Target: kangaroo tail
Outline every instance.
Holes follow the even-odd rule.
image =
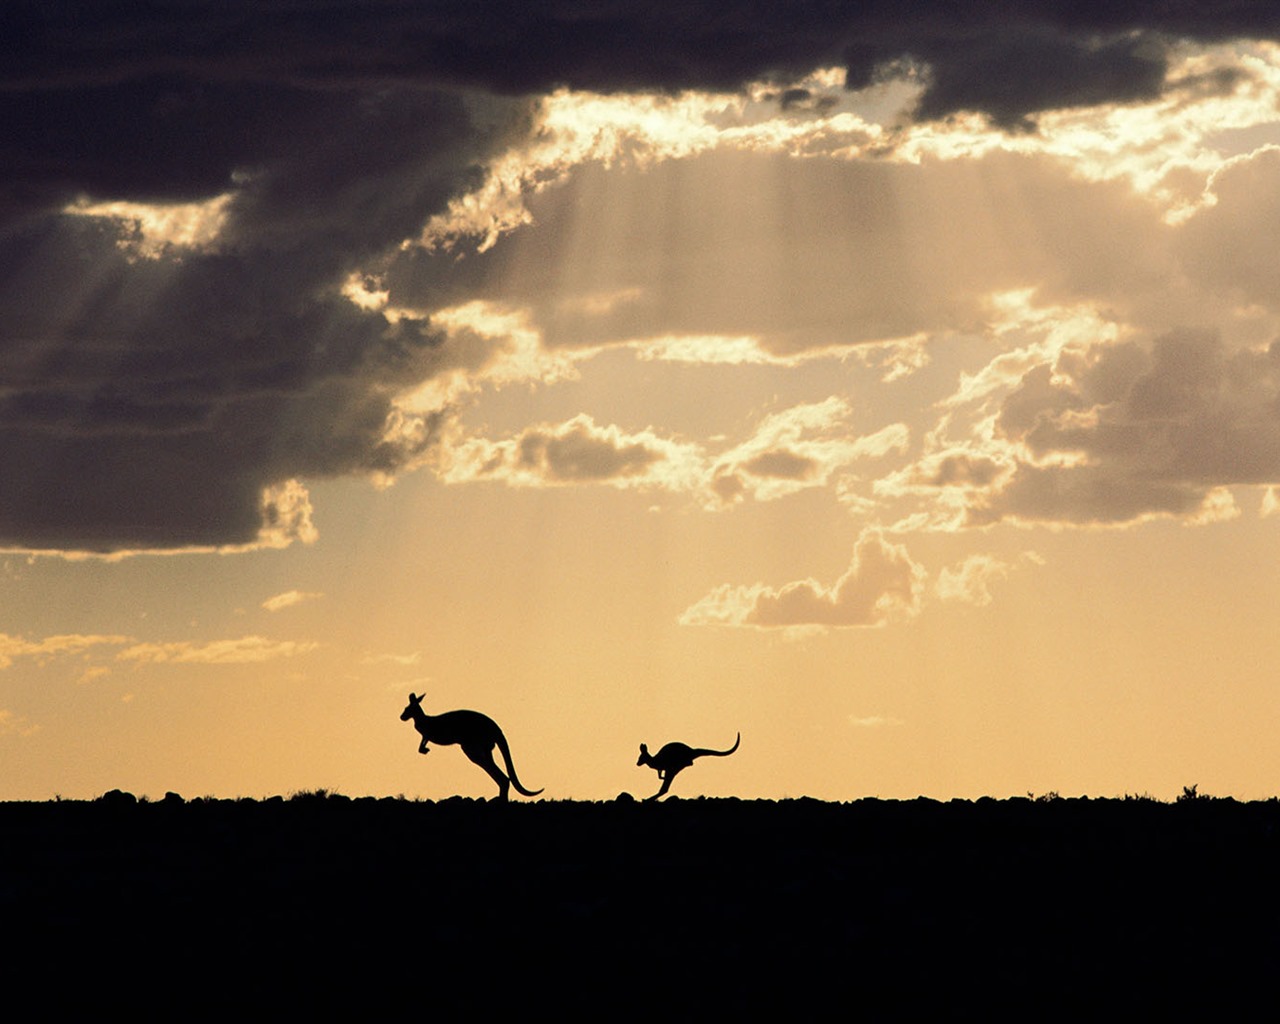
[[[517,778],[508,744],[502,732],[498,730],[496,740],[503,757],[508,776],[514,788],[524,796],[531,797],[541,794],[544,789],[532,790],[526,789]]]
[[[740,733],[738,733],[736,740],[732,747],[726,750],[697,749],[692,752],[694,756],[727,756],[733,753],[738,749],[740,742]]]

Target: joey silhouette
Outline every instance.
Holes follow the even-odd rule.
[[[704,756],[728,756],[737,750],[740,742],[740,732],[732,747],[721,751],[691,747],[681,742],[671,742],[666,744],[655,754],[651,756],[645,743],[640,743],[640,755],[636,766],[648,765],[657,771],[662,784],[660,790],[645,800],[655,800],[666,794],[672,782],[677,774],[691,765],[696,758]]]
[[[409,702],[400,717],[402,721],[412,720],[415,728],[422,736],[418,752],[427,755],[429,742],[445,745],[459,744],[467,758],[482,768],[499,785],[499,799],[504,802],[508,800],[508,790],[511,785],[521,794],[530,797],[540,794],[543,790],[528,790],[518,781],[506,738],[497,724],[486,715],[470,710],[456,710],[433,716],[425,714],[420,704],[425,694],[416,696],[410,691]],[[495,763],[493,752],[495,744],[501,752],[506,766],[506,775]]]

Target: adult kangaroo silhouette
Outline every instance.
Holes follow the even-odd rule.
[[[696,758],[704,756],[728,756],[737,750],[740,743],[740,732],[733,746],[727,750],[721,751],[691,747],[681,742],[670,742],[661,747],[656,755],[651,755],[644,743],[640,743],[640,755],[636,766],[647,765],[657,770],[662,784],[660,790],[645,800],[656,800],[666,793],[677,774],[691,765]]]
[[[433,716],[428,715],[422,710],[421,702],[425,694],[416,696],[410,691],[408,704],[400,716],[402,721],[412,720],[415,728],[422,736],[418,753],[427,754],[429,741],[444,745],[460,744],[467,758],[485,770],[499,786],[499,799],[504,802],[508,800],[508,790],[511,785],[521,794],[532,798],[544,790],[528,790],[518,781],[506,738],[497,724],[488,716],[472,710],[456,710]],[[493,752],[495,744],[501,752],[506,766],[505,776],[495,762]]]

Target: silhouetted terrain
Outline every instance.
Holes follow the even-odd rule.
[[[267,800],[139,802],[114,792],[95,801],[0,805],[0,916],[11,947],[4,960],[10,986],[38,988],[44,1007],[75,1000],[100,1010],[122,1004],[189,1017],[348,1009],[372,1020],[391,1013],[456,1019],[459,1011],[538,1010],[600,1020],[651,1017],[666,1005],[675,1019],[785,1006],[805,1016],[837,1006],[840,1016],[908,1017],[924,1006],[955,1016],[1043,1016],[1041,1008],[1105,1017],[1193,999],[1226,1000],[1269,982],[1280,952],[1280,803],[1087,799],[861,802],[694,800],[489,804],[457,798],[437,803],[313,794]]]

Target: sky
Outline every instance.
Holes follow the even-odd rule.
[[[501,724],[523,784],[555,799],[596,800],[657,791],[638,744],[741,748],[682,773],[672,793],[750,798],[884,799],[1201,793],[1257,800],[1280,794],[1280,202],[1280,13],[1272,2],[1012,3],[437,2],[373,0],[270,4],[193,0],[168,3],[6,3],[0,17],[0,800],[83,799],[108,791],[255,798],[323,788],[353,796],[489,797],[494,785],[453,746],[422,755],[401,711],[413,691],[430,713],[473,707]]]

